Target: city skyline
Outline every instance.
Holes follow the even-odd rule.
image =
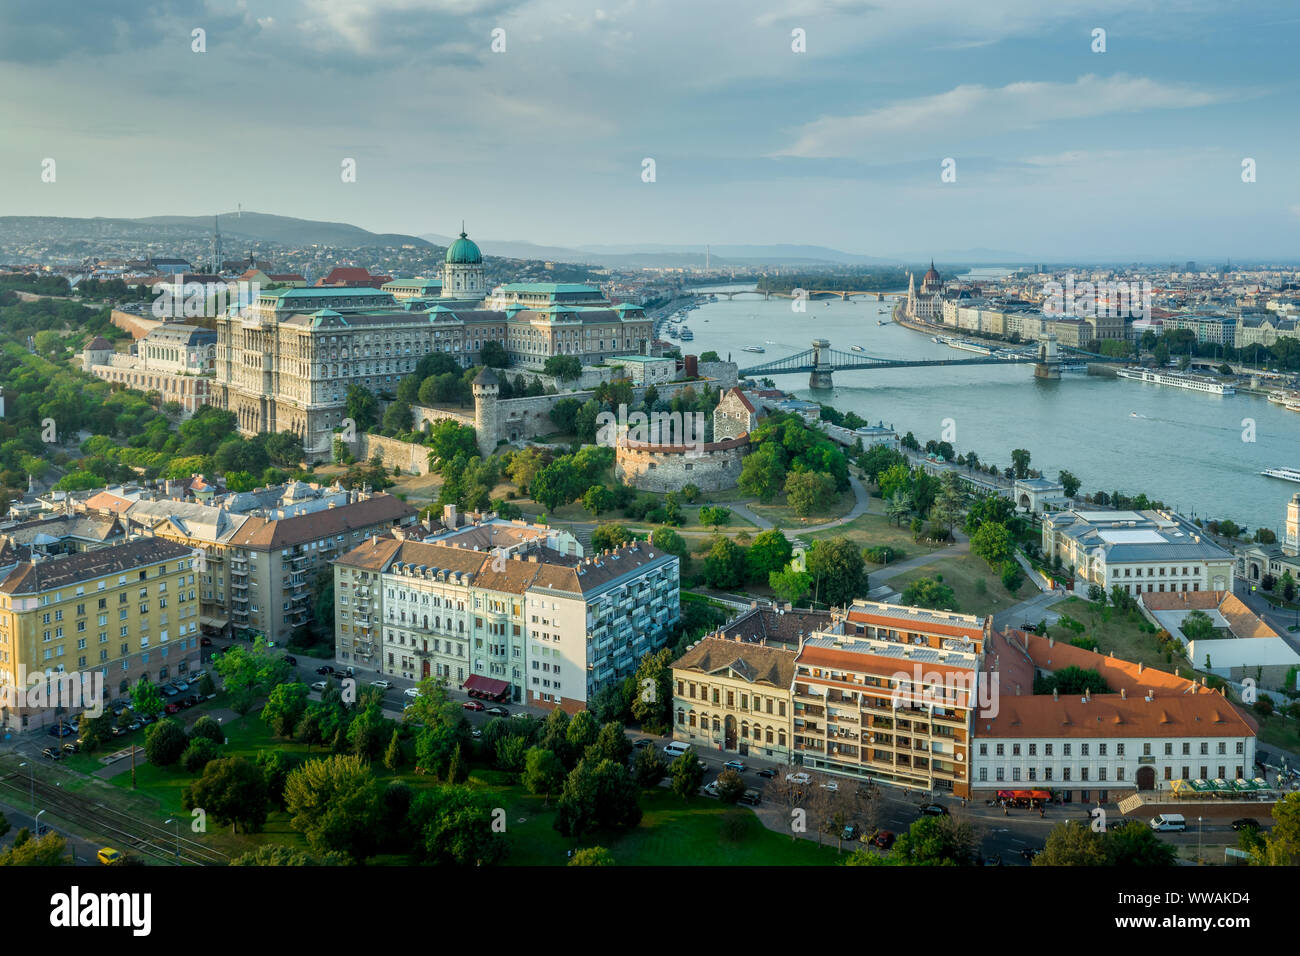
[[[555,2],[387,3],[172,4],[132,27],[105,5],[91,4],[73,19],[28,2],[8,6],[0,49],[0,77],[9,89],[40,92],[5,101],[0,214],[122,217],[205,214],[234,208],[354,224],[375,232],[448,233],[463,217],[476,237],[551,245],[809,244],[885,259],[935,250],[1005,250],[1045,260],[1287,259],[1294,256],[1300,203],[1286,170],[1296,134],[1280,122],[1295,82],[1287,70],[1289,11],[1280,3],[1256,3],[1226,12],[1201,1],[1167,4],[1159,15],[1118,3],[1037,4],[1012,0],[970,9],[947,3],[800,2],[756,10],[742,5],[616,4],[575,13]],[[108,108],[87,109],[86,90],[108,88]],[[941,182],[942,160],[955,159],[956,182]],[[56,160],[55,182],[41,182],[42,162]],[[342,182],[341,164],[356,161],[356,182]],[[203,28],[206,53],[191,52],[195,28]],[[655,159],[655,182],[641,180],[645,158]],[[1243,160],[1255,161],[1256,181],[1242,182]],[[806,53],[792,52],[796,29],[805,31]],[[1106,52],[1093,52],[1097,28],[1105,29]],[[504,53],[491,50],[497,28],[504,30]]]

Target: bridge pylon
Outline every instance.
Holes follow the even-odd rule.
[[[819,338],[812,341],[813,351],[813,370],[810,375],[810,389],[817,390],[829,390],[833,388],[833,380],[832,376],[834,367],[829,340]]]

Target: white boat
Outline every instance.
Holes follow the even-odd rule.
[[[1264,470],[1260,474],[1264,476],[1272,477],[1294,482],[1300,483],[1300,469],[1284,467],[1280,468],[1272,468]]]
[[[863,352],[866,350],[862,346],[854,344],[850,346],[851,350],[857,352]]]
[[[777,344],[772,340],[765,340],[765,344],[769,344],[772,345]]]
[[[1142,368],[1124,368],[1116,371],[1118,377],[1155,384],[1177,387],[1217,395],[1235,395],[1235,389],[1233,385],[1206,378],[1171,372],[1159,372]]]
[[[745,346],[747,347],[742,347],[742,351],[754,353],[765,353],[765,348],[758,346]]]

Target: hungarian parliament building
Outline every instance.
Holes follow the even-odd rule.
[[[446,352],[464,369],[477,364],[485,343],[499,342],[514,368],[540,371],[550,356],[572,355],[588,366],[621,355],[652,355],[653,327],[642,307],[626,303],[612,306],[597,288],[579,284],[513,283],[488,291],[480,248],[463,233],[447,248],[441,284],[397,281],[378,288],[331,286],[281,289],[259,293],[253,304],[218,318],[214,376],[209,404],[235,412],[241,433],[291,431],[301,439],[309,461],[329,456],[335,429],[343,423],[347,388],[356,384],[376,393],[395,392],[399,382],[430,352]],[[411,294],[413,284],[429,295]]]

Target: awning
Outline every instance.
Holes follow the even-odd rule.
[[[200,624],[205,627],[224,628],[228,623],[228,618],[224,617],[211,617],[200,615]]]
[[[473,696],[478,695],[490,697],[497,697],[509,691],[510,684],[506,681],[490,678],[480,675],[471,675],[462,686],[466,690]]]

